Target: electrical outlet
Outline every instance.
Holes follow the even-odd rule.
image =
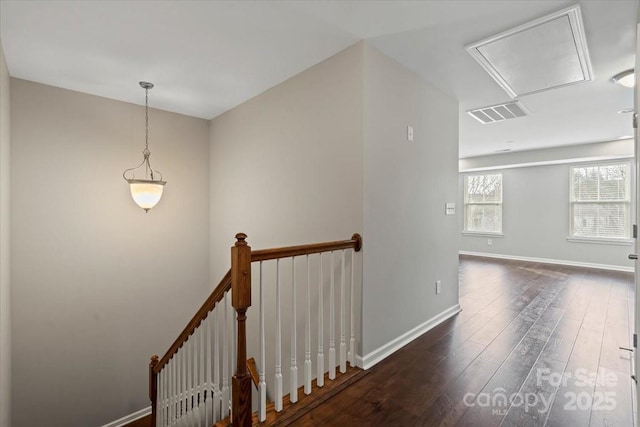
[[[408,127],[407,125],[407,139],[409,142],[413,142],[414,138],[414,131],[413,127],[409,125]]]
[[[441,293],[441,280],[437,280],[436,283],[436,295]]]
[[[490,247],[492,244],[492,239],[488,239],[487,243]]]

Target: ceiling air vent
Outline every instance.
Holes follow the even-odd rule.
[[[527,115],[523,106],[519,101],[506,103],[480,108],[467,111],[467,113],[482,123],[487,124],[522,117]]]

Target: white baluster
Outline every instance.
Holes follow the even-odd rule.
[[[295,257],[292,257],[292,293],[291,316],[291,351],[290,384],[290,399],[291,403],[296,403],[298,400],[298,393],[297,386],[298,388],[297,349],[297,330],[296,332],[297,324],[296,296],[295,265]]]
[[[173,425],[175,422],[175,417],[176,411],[175,407],[176,385],[176,368],[175,370],[176,362],[176,357],[175,354],[169,362],[170,376],[170,382],[169,405],[169,425]]]
[[[304,393],[307,395],[311,394],[312,369],[311,358],[311,301],[310,278],[310,274],[309,255],[306,255],[307,277],[307,285],[306,294],[307,298],[306,303],[305,332],[305,351],[304,374],[305,378]]]
[[[222,364],[222,383],[221,406],[221,418],[226,418],[229,414],[229,399],[230,395],[229,388],[229,349],[228,330],[230,325],[228,325],[228,299],[229,291],[225,295],[223,303],[224,305],[222,331],[222,346],[221,350]]]
[[[235,310],[232,305],[232,299],[231,294],[228,299],[229,317],[229,323],[231,326],[228,337],[229,346],[230,354],[229,353],[230,360],[229,365],[230,369],[229,374],[230,382],[237,371],[237,360],[236,356],[237,346],[237,329],[236,314]],[[227,403],[229,411],[231,410],[231,403],[233,400],[233,387],[229,385],[229,400]]]
[[[193,343],[193,400],[192,409],[194,420],[194,427],[200,427],[200,412],[199,408],[200,398],[200,351],[201,351],[200,344],[200,325],[195,330],[192,337]]]
[[[170,367],[171,361],[169,361],[164,370],[166,371],[165,375],[165,390],[164,397],[165,403],[163,420],[163,426],[170,426],[170,417],[171,403],[170,399],[171,395],[171,384],[172,386],[171,377],[171,371]]]
[[[170,376],[169,365],[167,364],[163,369],[164,376],[163,385],[164,389],[163,394],[163,405],[162,426],[167,426],[169,423],[169,402],[170,380]]]
[[[174,425],[176,421],[176,417],[177,389],[177,356],[175,353],[170,361],[171,367],[171,379],[170,402],[170,416],[169,425]]]
[[[186,378],[185,362],[184,353],[184,347],[179,349],[177,354],[180,362],[180,368],[179,366],[180,376],[180,394],[179,398],[180,400],[180,404],[179,421],[182,422],[186,409],[185,402]]]
[[[178,351],[174,356],[173,360],[174,362],[174,394],[173,392],[174,400],[174,407],[173,424],[176,424],[178,421],[181,408],[180,395],[180,368],[181,368]]]
[[[163,390],[161,394],[162,404],[161,426],[165,426],[167,424],[166,419],[167,419],[166,415],[167,409],[167,399],[166,401],[168,386],[168,374],[169,372],[167,363],[160,372],[164,374],[162,381],[163,386]]]
[[[340,372],[345,374],[346,370],[346,321],[345,308],[346,304],[345,297],[345,252],[346,251],[342,250],[341,259],[341,275],[340,298]]]
[[[355,250],[351,249],[351,269],[350,292],[350,341],[349,362],[352,367],[356,366],[355,359],[356,345],[356,341],[355,334],[356,336],[355,323],[355,304],[354,299],[355,293],[354,289],[355,281],[354,283],[355,260]]]
[[[170,380],[170,365],[168,362],[163,369],[165,375],[164,380],[163,405],[163,419],[162,426],[167,426],[169,423],[169,404]]]
[[[213,389],[212,410],[213,423],[223,418],[222,415],[220,403],[222,399],[220,384],[220,365],[221,347],[220,349],[219,334],[220,324],[219,317],[222,310],[219,303],[216,306],[213,328],[214,328],[214,368],[213,372],[214,376],[213,381]]]
[[[172,425],[175,425],[178,419],[179,409],[179,366],[180,368],[177,352],[172,359],[173,367],[173,379],[172,402],[173,400],[172,408],[173,406],[172,415]]]
[[[156,374],[156,423],[154,427],[161,426],[162,410],[162,371]]]
[[[230,295],[229,300],[229,314],[230,318],[229,321],[231,325],[230,337],[230,348],[231,352],[230,357],[230,378],[233,378],[237,371],[237,329],[236,312],[232,305],[232,300]]]
[[[165,401],[165,405],[164,426],[170,426],[171,422],[171,394],[173,382],[172,381],[172,361],[170,360],[165,368],[167,372],[166,373],[166,380]]]
[[[185,408],[186,406],[185,415],[188,427],[192,427],[191,416],[192,390],[192,386],[191,363],[192,358],[191,354],[192,352],[191,348],[192,340],[190,339],[184,344],[185,358],[186,384],[185,397]]]
[[[167,417],[167,399],[166,401],[168,382],[168,367],[166,364],[161,372],[162,376],[163,389],[162,394],[162,410],[160,426],[166,426],[167,422],[166,423]]]
[[[185,416],[185,422],[188,427],[193,427],[192,422],[192,408],[191,404],[192,400],[192,390],[191,359],[192,361],[191,352],[191,339],[185,343],[185,361],[186,379],[187,383],[185,391],[185,409],[186,407]]]
[[[185,397],[184,399],[185,391],[185,383],[186,379],[184,367],[184,348],[180,348],[177,354],[179,362],[179,411],[177,415],[177,425],[184,425],[185,405]]]
[[[199,398],[198,403],[198,411],[199,415],[198,420],[198,426],[206,427],[206,407],[205,405],[206,375],[205,371],[206,367],[205,360],[206,349],[205,344],[206,324],[207,318],[199,326],[199,367],[198,394]],[[212,314],[209,312],[208,316]]]
[[[183,397],[184,393],[183,394],[184,387],[182,383],[184,379],[184,374],[182,368],[182,350],[183,349],[179,348],[176,354],[177,360],[176,358],[177,363],[178,375],[178,397],[176,417],[176,422],[179,422],[183,412],[184,406],[184,401]]]
[[[335,343],[335,301],[334,280],[335,276],[334,255],[333,250],[330,254],[331,258],[330,267],[330,314],[329,312],[330,320],[329,353],[329,379],[333,380],[336,376],[336,366]]]
[[[265,344],[264,295],[263,276],[263,263],[262,260],[259,264],[259,324],[260,348],[259,371],[259,382],[258,386],[259,400],[259,421],[261,422],[266,420],[266,392],[265,369],[265,361],[266,357]]]
[[[281,296],[280,292],[281,288],[280,271],[279,265],[280,261],[278,258],[276,261],[276,349],[275,372],[275,409],[277,413],[283,409],[283,386],[282,373],[281,350],[282,343],[281,342]]]
[[[197,405],[197,396],[196,392],[197,386],[197,342],[194,332],[190,339],[191,345],[190,350],[189,373],[192,380],[190,391],[190,399],[189,406],[191,413],[191,424],[193,427],[197,427],[196,413]]]
[[[205,320],[203,327],[205,328],[203,338],[206,342],[205,347],[205,363],[204,382],[205,386],[203,388],[205,391],[205,412],[204,416],[205,422],[205,426],[211,426],[215,421],[212,412],[213,408],[212,383],[212,368],[211,345],[211,336],[212,332],[211,327],[215,314],[215,304],[213,309]]]
[[[187,422],[189,414],[189,387],[190,383],[189,374],[189,355],[188,344],[184,343],[182,348],[183,352],[182,357],[183,363],[184,377],[183,400],[184,405],[183,418],[183,424],[189,425]]]
[[[192,401],[191,405],[192,419],[192,423],[194,427],[198,427],[198,395],[199,397],[198,388],[198,380],[199,376],[198,367],[198,359],[199,361],[198,352],[198,346],[199,338],[197,334],[197,328],[192,335],[191,339],[192,343]]]
[[[323,325],[324,321],[323,310],[323,271],[322,252],[319,255],[319,266],[318,311],[318,343],[317,366],[317,383],[318,387],[324,387],[324,357],[323,348],[324,338]]]

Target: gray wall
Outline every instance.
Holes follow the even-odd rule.
[[[10,323],[11,319],[10,300],[10,241],[10,79],[3,52],[0,42],[0,427],[11,427],[11,328]]]
[[[359,353],[365,355],[457,303],[457,225],[455,217],[444,217],[444,202],[455,200],[457,192],[457,104],[384,55],[361,42],[209,122],[155,110],[151,117],[151,145],[154,163],[169,180],[163,200],[147,215],[132,202],[120,172],[138,162],[144,138],[143,107],[12,79],[12,221],[13,395],[13,427],[47,424],[74,426],[99,425],[147,406],[147,365],[150,354],[163,352],[229,266],[229,251],[235,232],[246,231],[254,248],[347,238],[354,232],[364,233],[366,263],[355,268],[365,276],[362,293],[364,333]],[[416,141],[410,145],[405,138],[408,123],[416,128]],[[435,297],[435,280],[443,281],[443,293]]]
[[[458,151],[458,104],[394,61],[367,45],[365,52],[364,75],[365,118],[364,169],[364,228],[363,355],[368,354],[458,303],[457,251],[458,241],[456,216],[445,216],[445,202],[456,202],[458,191],[457,173]],[[407,142],[407,125],[413,125],[415,133],[415,142]],[[442,280],[442,294],[435,295],[435,280]]]
[[[211,290],[208,280],[208,156],[208,121],[156,110],[150,110],[150,144],[154,166],[161,170],[168,182],[162,201],[147,214],[132,201],[121,171],[139,164],[144,143],[144,107],[20,80],[11,79],[12,256],[13,427],[48,425],[79,427],[102,425],[148,406],[148,361],[151,354],[164,352]],[[144,94],[133,80],[130,89]]]
[[[634,266],[626,257],[633,251],[633,246],[595,243],[569,242],[569,166],[584,160],[607,159],[633,156],[633,141],[615,141],[547,150],[533,151],[481,158],[460,160],[461,166],[466,168],[483,167],[499,167],[503,165],[523,165],[528,162],[551,161],[558,160],[561,164],[499,168],[503,175],[503,237],[491,237],[492,245],[488,245],[489,237],[462,235],[460,251],[474,252],[521,257],[538,258],[575,263],[596,264],[626,268]],[[461,211],[459,226],[463,230],[463,201],[461,189],[459,201]],[[460,173],[460,188],[463,188],[464,173]]]
[[[237,231],[246,231],[252,246],[258,248],[345,238],[364,229],[362,311],[363,335],[359,353],[365,356],[457,303],[457,262],[458,238],[456,216],[444,216],[445,201],[457,201],[457,103],[431,87],[414,74],[363,43],[359,43],[213,120],[211,126],[211,277],[220,277],[229,268],[229,248]],[[416,141],[408,144],[406,137],[408,123],[416,129]],[[435,280],[443,280],[443,293],[435,295]]]
[[[349,238],[354,233],[362,231],[362,44],[357,44],[291,78],[212,120],[210,126],[211,160],[210,164],[211,184],[211,278],[216,281],[228,270],[230,262],[229,247],[233,245],[235,233],[247,232],[249,244],[255,249]]]
[[[229,249],[237,232],[247,232],[249,244],[255,249],[347,239],[354,233],[362,233],[363,140],[362,131],[362,68],[363,44],[359,43],[310,68],[212,120],[210,127],[211,157],[211,224],[210,268],[212,280],[219,280],[229,268],[230,258]],[[275,298],[274,265],[265,265],[266,333],[267,339],[266,376],[270,394],[272,390],[275,361]],[[291,269],[289,260],[282,262],[283,335],[282,339],[283,381],[285,394],[289,392]],[[254,285],[253,306],[248,312],[248,355],[259,360],[257,328],[258,287]],[[311,259],[313,284],[312,309],[313,352],[312,373],[316,374],[317,310],[317,259],[314,255]],[[305,310],[297,309],[297,339],[298,379],[303,380]],[[324,255],[324,287],[325,331],[329,331],[328,300],[329,257]],[[306,277],[298,277],[297,295],[298,307],[303,307]],[[305,268],[304,259],[300,256],[298,274]],[[325,353],[328,353],[328,339],[325,339]],[[254,267],[254,284],[258,277]],[[328,368],[328,354],[324,363]]]

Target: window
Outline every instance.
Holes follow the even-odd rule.
[[[467,175],[464,179],[464,231],[474,233],[485,233],[502,234],[502,174],[475,175]]]
[[[629,162],[598,164],[575,166],[570,167],[570,237],[583,238],[630,239],[630,166]]]

